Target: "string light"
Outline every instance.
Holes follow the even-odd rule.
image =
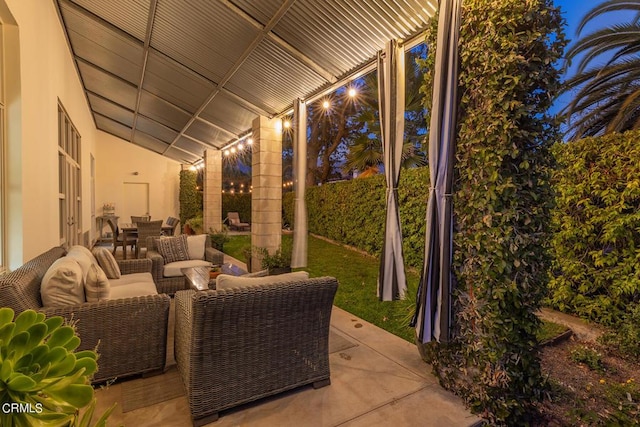
[[[330,102],[328,100],[324,100],[322,104],[322,105],[325,110],[330,108]]]

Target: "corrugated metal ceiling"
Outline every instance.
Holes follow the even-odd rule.
[[[422,31],[437,7],[438,0],[79,0],[55,0],[97,128],[183,163],[193,163],[201,158],[206,148],[221,148],[250,130],[252,121],[259,114],[273,116],[288,110],[296,98],[305,98],[332,84],[370,61],[389,39],[411,37]]]

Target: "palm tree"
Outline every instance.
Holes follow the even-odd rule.
[[[572,101],[561,113],[568,121],[567,135],[572,139],[640,128],[640,0],[607,0],[589,11],[582,20],[577,31],[578,36],[586,25],[603,14],[615,11],[636,11],[635,18],[629,22],[620,23],[594,31],[577,40],[567,53],[567,68],[573,59],[581,58],[575,75],[565,82],[564,93],[571,92],[575,93]],[[598,65],[593,64],[604,57],[609,59]]]
[[[378,110],[378,93],[377,74],[373,71],[364,77],[360,86],[362,104],[357,119],[361,126],[361,132],[355,138],[350,141],[344,169],[349,170],[360,170],[360,177],[370,176],[378,173],[383,163],[383,149],[380,137],[380,128]],[[405,98],[405,136],[403,145],[402,166],[406,168],[426,165],[426,157],[422,149],[426,124],[424,116],[423,101],[424,94],[419,91],[422,83],[422,71],[417,64],[416,59],[424,56],[427,48],[422,45],[408,52],[406,57],[405,78],[406,85]]]

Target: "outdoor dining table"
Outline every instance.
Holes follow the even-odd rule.
[[[126,242],[129,235],[137,233],[137,223],[122,223],[118,225],[120,229],[123,234],[123,240]],[[173,231],[173,227],[163,222],[161,229],[162,233],[166,235],[170,235]],[[123,259],[127,260],[127,245],[123,245]]]

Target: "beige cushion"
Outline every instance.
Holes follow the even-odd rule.
[[[284,283],[304,280],[308,279],[309,275],[307,271],[298,271],[296,272],[288,273],[279,275],[259,277],[252,277],[236,276],[221,274],[216,278],[216,290],[227,289],[245,286],[274,283]]]
[[[122,275],[120,279],[110,280],[111,288],[109,299],[113,300],[123,298],[153,295],[157,295],[158,293],[151,273],[146,272],[144,273],[137,273]]]
[[[108,249],[99,247],[94,249],[93,252],[98,263],[105,273],[108,279],[119,279],[121,276],[121,272],[118,264],[112,253]]]
[[[95,258],[88,249],[81,246],[71,246],[66,256],[72,258],[76,260],[82,269],[83,273],[83,279],[86,279],[88,273],[91,266],[97,263]]]
[[[205,246],[207,234],[200,234],[200,235],[187,236],[187,243],[188,247],[189,259],[194,260],[200,260],[204,259],[205,255]]]
[[[212,264],[210,262],[202,260],[187,260],[183,261],[178,261],[170,263],[165,265],[163,271],[163,277],[178,277],[183,275],[181,269],[185,268],[203,266],[209,266]]]
[[[43,306],[47,307],[51,307],[83,304],[85,300],[82,268],[75,259],[67,257],[62,257],[57,260],[49,267],[42,280],[40,289]]]
[[[87,302],[96,302],[102,300],[109,299],[110,291],[110,284],[104,271],[96,264],[91,264],[88,273],[85,278],[84,289]]]
[[[157,240],[157,251],[163,256],[165,264],[177,261],[189,260],[187,240],[187,235],[180,235],[180,236],[164,238]]]

